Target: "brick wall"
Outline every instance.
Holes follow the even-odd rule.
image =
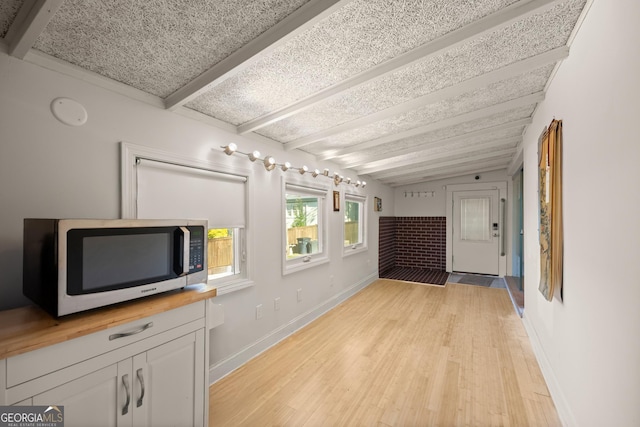
[[[446,217],[380,217],[379,266],[380,273],[394,267],[404,267],[425,268],[446,271]]]
[[[395,267],[396,250],[395,246],[396,234],[396,217],[379,217],[379,268],[378,266],[379,275]]]

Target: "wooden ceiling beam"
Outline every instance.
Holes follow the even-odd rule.
[[[13,22],[6,35],[5,39],[8,40],[8,54],[20,59],[24,59],[27,54],[63,2],[65,0],[31,0],[24,3],[18,12]]]
[[[359,175],[369,175],[392,169],[407,167],[417,164],[436,160],[449,158],[470,153],[477,153],[483,150],[498,148],[499,147],[515,149],[517,144],[523,139],[519,136],[494,140],[478,144],[471,144],[460,148],[434,153],[434,148],[414,152],[411,158],[405,158],[399,159],[391,157],[385,161],[381,161],[366,167],[355,169]]]
[[[445,128],[455,126],[470,121],[484,118],[496,114],[504,113],[508,111],[529,105],[536,104],[544,99],[544,92],[538,92],[533,94],[470,112],[404,131],[388,135],[372,140],[362,142],[340,150],[333,150],[323,155],[316,156],[318,160],[327,160],[349,154],[357,153],[376,146]]]
[[[402,149],[394,150],[392,146],[389,151],[379,154],[352,160],[347,160],[339,162],[342,168],[351,169],[361,167],[373,166],[377,162],[382,161],[406,155],[429,150],[444,145],[449,145],[464,141],[473,138],[482,138],[495,133],[519,128],[528,125],[532,122],[532,118],[526,118],[466,133],[452,137],[441,139]]]
[[[516,148],[508,148],[487,153],[479,153],[461,158],[447,159],[440,159],[434,163],[428,162],[407,168],[408,167],[401,167],[393,170],[385,171],[381,173],[373,173],[368,175],[378,180],[382,180],[394,177],[412,174],[413,173],[425,173],[430,170],[443,168],[446,167],[455,167],[470,164],[474,165],[478,162],[508,156],[510,160],[512,154],[516,151]]]
[[[312,0],[302,6],[257,37],[167,97],[164,100],[166,109],[173,110],[189,102],[204,92],[232,77],[244,70],[275,49],[312,26],[352,0]]]
[[[450,49],[488,33],[504,27],[531,14],[540,12],[553,6],[558,0],[522,0],[472,23],[413,49],[401,55],[381,63],[376,66],[326,88],[307,97],[238,126],[238,133],[243,134],[253,131],[296,114],[345,91],[374,80]],[[291,146],[291,149],[300,147]]]
[[[284,144],[285,150],[289,150],[303,147],[333,136],[408,112],[413,110],[483,88],[495,83],[520,75],[545,65],[558,62],[568,56],[569,50],[566,45],[529,58],[525,59],[498,69],[430,93],[359,118],[294,140]]]
[[[456,170],[449,168],[440,172],[434,173],[427,175],[417,174],[413,176],[404,177],[395,181],[387,181],[383,183],[392,187],[404,186],[426,182],[433,181],[480,173],[496,171],[505,169],[504,164],[506,160],[500,160],[498,161],[483,163],[484,166],[475,167],[471,169],[467,166]]]

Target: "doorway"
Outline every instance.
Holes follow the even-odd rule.
[[[521,316],[524,310],[524,276],[525,272],[524,261],[524,223],[523,219],[524,205],[524,194],[523,169],[521,166],[517,173],[513,174],[513,224],[512,233],[513,237],[512,274],[505,277],[507,288],[517,313]]]
[[[453,193],[453,250],[452,269],[456,272],[460,272],[493,275],[499,275],[500,242],[501,238],[499,211],[499,193],[497,189],[490,190],[460,191]]]
[[[459,272],[481,274],[503,277],[507,274],[507,260],[511,256],[508,247],[510,231],[511,217],[507,218],[506,212],[507,194],[507,182],[496,181],[462,184],[453,184],[445,186],[446,194],[446,219],[447,223],[446,244],[446,272]]]

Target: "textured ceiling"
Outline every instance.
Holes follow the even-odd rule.
[[[202,0],[45,0],[39,1],[3,0],[0,4],[0,35],[8,53],[29,61],[29,49],[47,55],[136,89],[131,96],[141,91],[159,99],[170,110],[185,110],[230,124],[241,134],[252,132],[283,144],[285,150],[298,149],[315,155],[319,161],[329,159],[362,175],[396,186],[487,170],[508,169],[518,153],[521,137],[558,64],[568,55],[570,38],[585,11],[586,0],[222,0],[213,2]]]
[[[4,38],[6,35],[8,30],[23,2],[22,0],[3,0],[0,4],[0,37]]]

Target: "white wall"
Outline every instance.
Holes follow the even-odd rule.
[[[341,213],[330,212],[329,227],[330,263],[282,277],[281,271],[281,171],[266,172],[261,164],[251,164],[241,156],[228,157],[216,148],[233,140],[242,151],[258,150],[274,155],[277,160],[340,171],[356,179],[356,174],[341,170],[330,162],[319,162],[301,152],[284,152],[279,144],[237,135],[101,88],[86,82],[24,62],[0,53],[0,272],[0,310],[28,304],[22,293],[22,222],[24,217],[79,218],[118,218],[120,214],[120,140],[209,161],[254,169],[253,215],[250,221],[255,286],[216,298],[216,302],[224,306],[226,324],[213,330],[211,337],[211,364],[233,358],[216,372],[218,376],[235,365],[333,305],[340,299],[377,277],[378,217],[370,204],[368,227],[369,251],[342,258]],[[89,116],[87,124],[81,127],[66,126],[55,119],[48,108],[52,100],[61,96],[76,99],[87,108]],[[365,194],[392,200],[392,190],[364,177],[359,177],[368,181]],[[264,318],[255,321],[255,306],[263,303]],[[281,310],[274,312],[273,299],[281,297]],[[303,288],[303,302],[296,302],[297,288]],[[384,213],[393,215],[393,207],[390,203]]]
[[[561,416],[567,425],[584,426],[640,426],[640,225],[640,200],[637,187],[640,182],[640,146],[638,135],[640,112],[640,58],[638,54],[640,3],[636,0],[595,0],[571,48],[571,55],[561,66],[525,137],[524,157],[525,239],[525,305],[524,320]],[[555,117],[564,121],[564,303],[557,298],[548,303],[537,290],[539,278],[539,253],[537,229],[537,140],[543,128]]]
[[[493,182],[511,182],[511,177],[506,174],[506,170],[487,172],[429,182],[398,187],[394,188],[395,216],[446,216],[446,192],[445,185],[459,184]],[[434,197],[424,197],[424,193],[421,197],[411,196],[411,191],[416,192],[425,192],[434,191]],[[475,180],[476,174],[481,179]],[[409,193],[405,197],[405,192]]]

